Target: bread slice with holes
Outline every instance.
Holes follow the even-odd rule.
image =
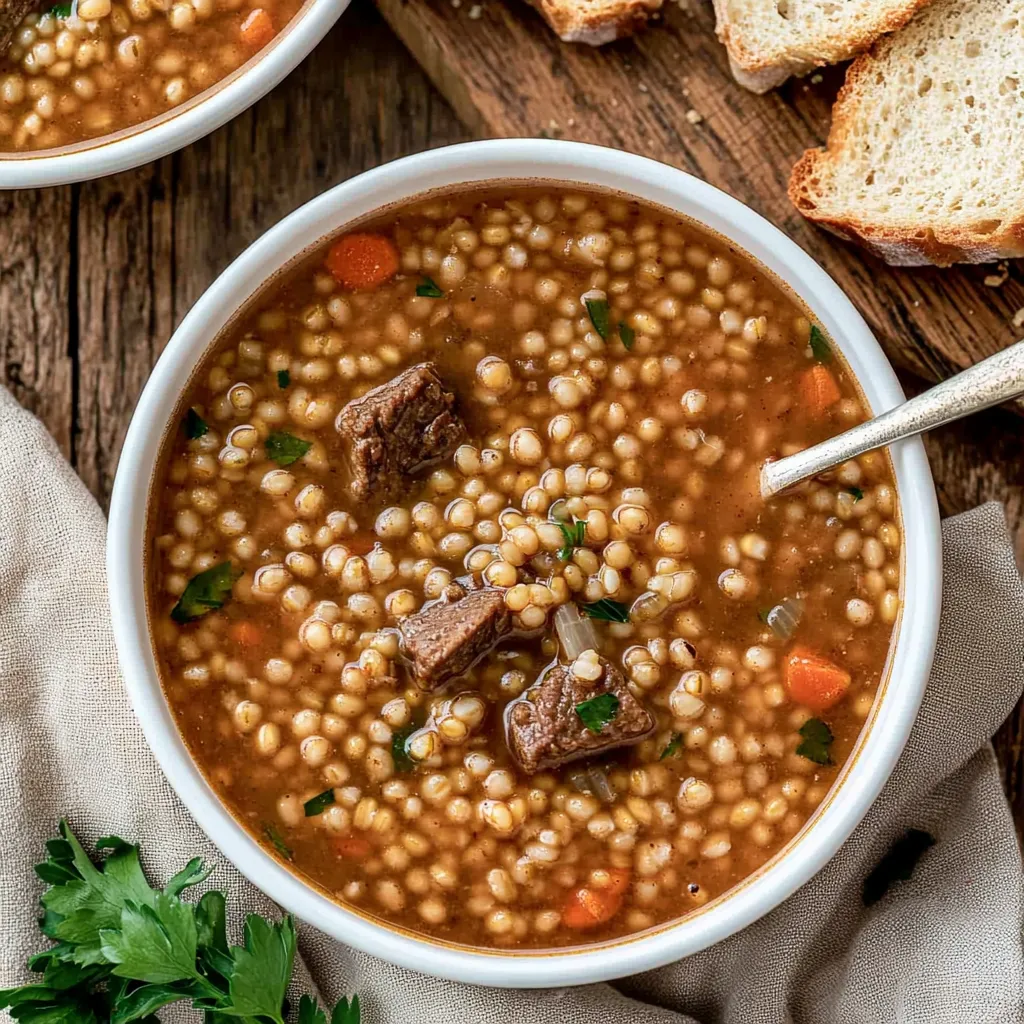
[[[880,41],[852,64],[833,111],[833,121],[826,148],[808,150],[792,170],[789,196],[800,212],[845,238],[859,242],[893,265],[947,265],[957,262],[985,262],[1024,254],[1024,0],[934,0],[905,29]]]
[[[644,27],[650,15],[660,10],[663,0],[528,0],[539,11],[563,41],[599,46],[630,35]]]
[[[866,49],[881,35],[899,29],[930,0],[714,0],[718,36],[727,48],[732,72],[739,83],[752,91],[763,93],[779,85],[792,75],[802,75],[817,67],[846,60]]]

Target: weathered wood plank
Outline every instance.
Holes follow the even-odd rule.
[[[74,265],[68,239],[73,237],[74,207],[71,187],[34,192],[0,193],[0,381],[9,388],[19,401],[42,419],[66,456],[72,456],[74,375],[74,356],[69,350],[69,338],[72,328],[69,299],[74,287]]]
[[[829,69],[819,82],[795,81],[761,98],[738,87],[729,73],[725,53],[715,38],[711,4],[665,4],[663,20],[635,38],[599,48],[561,44],[533,10],[521,3],[452,4],[449,0],[375,0],[386,18],[474,134],[500,137],[550,135],[598,143],[647,155],[687,170],[742,199],[789,234],[827,269],[855,302],[894,361],[933,381],[1009,344],[1024,332],[1011,326],[1012,313],[1024,306],[1024,275],[1019,264],[1011,268],[1011,278],[999,289],[983,285],[993,267],[895,270],[804,221],[784,195],[790,169],[806,147],[821,144],[827,132],[831,101],[842,79],[842,69]]]

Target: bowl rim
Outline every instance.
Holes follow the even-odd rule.
[[[464,143],[409,156],[361,174],[311,200],[261,236],[218,277],[190,310],[162,353],[139,400],[124,442],[111,499],[107,563],[114,636],[125,685],[147,740],[171,784],[203,830],[245,877],[296,916],[344,943],[398,965],[438,977],[477,984],[521,988],[552,987],[603,981],[662,966],[723,940],[775,908],[828,862],[865,814],[887,780],[905,744],[921,700],[934,653],[941,594],[941,539],[934,487],[921,439],[915,438],[890,448],[905,527],[903,549],[904,600],[895,644],[890,650],[884,694],[829,796],[794,839],[753,875],[700,912],[649,931],[594,946],[517,952],[458,947],[372,920],[337,904],[265,852],[218,799],[189,755],[165,700],[150,643],[142,570],[149,485],[167,424],[198,359],[239,308],[283,266],[342,227],[388,205],[431,190],[469,183],[547,181],[618,190],[680,212],[726,237],[779,276],[814,313],[840,349],[876,414],[905,400],[892,367],[854,305],[816,262],[778,229],[744,204],[689,174],[644,157],[592,145],[560,140],[512,139]]]
[[[352,0],[307,0],[273,40],[233,71],[176,110],[172,109],[124,129],[60,149],[0,155],[0,189],[32,188],[71,184],[125,171],[158,159],[187,146],[224,125],[268,93],[312,51],[346,9]]]

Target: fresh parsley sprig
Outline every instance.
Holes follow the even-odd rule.
[[[226,900],[222,892],[208,890],[195,905],[181,899],[182,891],[205,880],[211,871],[196,857],[159,890],[151,888],[142,870],[137,847],[117,837],[100,838],[95,847],[102,859],[95,864],[63,820],[57,838],[47,841],[47,858],[34,870],[50,886],[42,896],[41,931],[56,944],[30,958],[27,966],[41,978],[35,983],[0,991],[0,1007],[22,1024],[54,1024],[66,1021],[78,1024],[158,1024],[157,1009],[184,1000],[205,1013],[207,1024],[285,1024],[285,997],[296,953],[296,930],[290,915],[275,923],[254,914],[246,917],[242,946],[229,946],[226,925]],[[341,1000],[332,1013],[330,1024],[359,1024],[359,998]],[[300,1024],[328,1024],[327,1013],[310,997],[302,996],[298,1017]]]

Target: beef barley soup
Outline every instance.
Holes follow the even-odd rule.
[[[511,948],[566,946],[633,933],[701,907],[763,864],[798,831],[826,795],[872,707],[900,606],[900,535],[894,483],[886,456],[871,453],[766,504],[757,492],[760,462],[818,441],[865,417],[853,380],[801,306],[746,257],[678,216],[618,196],[517,187],[420,200],[339,237],[264,292],[204,360],[185,396],[153,488],[148,568],[153,636],[167,697],[192,754],[224,801],[268,849],[341,902],[400,926],[460,943]]]
[[[40,150],[72,144],[122,130],[175,108],[238,68],[276,36],[302,5],[300,0],[75,0],[45,8],[31,0],[0,0],[0,153]]]

